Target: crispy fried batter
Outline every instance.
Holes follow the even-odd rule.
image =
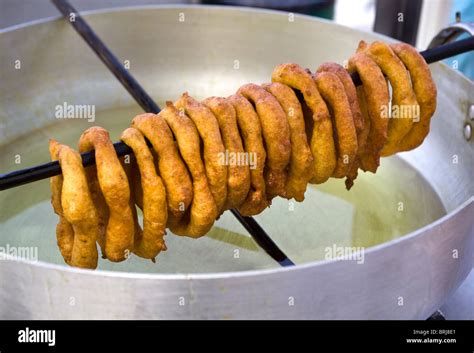
[[[187,169],[180,155],[176,144],[173,139],[173,135],[163,116],[169,112],[165,109],[158,115],[149,113],[137,115],[132,122],[132,126],[140,131],[151,143],[158,156],[158,165],[160,174],[165,186],[167,196],[168,216],[169,223],[177,223],[188,209],[193,198],[193,187],[191,179]]]
[[[86,177],[79,153],[67,146],[62,145],[59,149],[58,156],[59,162],[61,166],[63,177],[63,182],[61,196],[61,203],[65,218],[71,224],[74,231],[74,238],[70,264],[76,267],[94,269],[97,267],[98,255],[96,242],[99,234],[98,219],[97,213],[90,194]]]
[[[366,134],[364,137],[365,123],[364,118],[360,110],[359,103],[357,96],[356,88],[348,71],[342,66],[336,63],[332,62],[327,62],[319,66],[316,73],[325,72],[331,72],[337,75],[337,76],[343,84],[346,95],[349,102],[358,139],[358,150],[363,149],[366,143]]]
[[[414,47],[404,43],[392,44],[391,48],[403,63],[410,74],[412,84],[417,101],[420,106],[420,117],[419,121],[414,123],[411,129],[398,144],[398,151],[407,151],[415,148],[422,144],[430,129],[430,120],[436,109],[437,92],[435,84],[432,78],[430,70],[425,60]]]
[[[108,259],[115,262],[123,261],[127,258],[133,248],[134,234],[134,225],[132,212],[129,204],[130,190],[127,178],[118,158],[107,131],[100,127],[91,127],[82,134],[79,142],[80,150],[85,151],[95,150],[95,154],[97,169],[97,173],[100,189],[105,199],[109,212],[105,241],[105,254]]]
[[[351,109],[353,120],[357,135],[358,154],[362,153],[364,151],[367,140],[368,133],[370,129],[370,125],[366,124],[365,119],[361,112],[357,95],[357,92],[351,77],[347,70],[342,66],[336,63],[328,62],[323,64],[318,68],[317,73],[324,72],[331,72],[337,75],[343,84]],[[349,167],[345,183],[348,190],[351,188],[358,174],[358,169],[360,166],[360,160],[358,155]]]
[[[210,109],[217,119],[227,155],[234,156],[235,163],[228,163],[227,190],[227,198],[224,206],[224,210],[235,208],[239,207],[245,200],[250,188],[250,172],[248,164],[240,163],[240,158],[245,153],[241,137],[238,129],[235,109],[227,99],[222,97],[209,97],[201,103]]]
[[[61,196],[63,181],[63,174],[51,177],[50,181],[51,195],[52,193],[51,201],[54,211],[59,217],[59,222],[56,227],[57,243],[64,260],[67,264],[71,265],[71,258],[74,241],[74,232],[72,226],[64,216],[61,200]],[[53,161],[58,160],[58,153],[61,146],[55,139],[49,139],[49,149],[51,158]]]
[[[269,205],[266,197],[265,180],[263,175],[266,157],[266,152],[264,147],[260,122],[259,118],[253,107],[249,101],[239,94],[234,94],[227,99],[233,106],[236,112],[237,121],[244,144],[245,151],[249,157],[249,162],[251,158],[255,159],[250,167],[251,185],[250,190],[245,201],[240,205],[238,209],[241,214],[245,216],[249,216],[257,214],[263,211]]]
[[[398,146],[404,137],[408,134],[411,129],[415,119],[412,108],[418,105],[415,95],[412,88],[410,78],[408,72],[403,64],[392,50],[388,44],[379,41],[375,41],[365,49],[365,53],[374,60],[381,70],[388,78],[391,84],[393,97],[391,107],[396,107],[403,111],[407,112],[406,116],[402,116],[390,119],[386,143],[382,150],[381,155],[386,156],[392,155],[398,151]],[[390,109],[386,110],[390,113]]]
[[[185,92],[175,104],[176,108],[187,115],[195,125],[203,143],[203,153],[205,170],[209,186],[215,201],[219,216],[222,213],[227,196],[227,165],[220,163],[220,157],[225,151],[224,145],[221,136],[217,120],[211,111],[205,106],[190,96]]]
[[[172,130],[177,140],[178,146],[182,157],[186,163],[193,180],[193,199],[188,219],[183,219],[177,223],[169,223],[168,225],[174,234],[193,237],[199,237],[205,234],[209,231],[218,215],[218,211],[216,203],[210,188],[201,154],[199,133],[192,120],[185,114],[179,111],[171,102],[166,102],[167,106],[162,115]]]
[[[167,221],[167,210],[166,191],[161,179],[157,174],[155,167],[153,156],[147,146],[144,138],[140,131],[134,128],[128,128],[122,133],[121,138],[133,151],[137,161],[143,193],[143,198],[142,202],[143,208],[143,231],[140,238],[135,240],[134,249],[134,253],[141,257],[145,258],[154,259],[163,248],[164,244],[163,237],[164,237]]]
[[[288,176],[286,184],[286,197],[289,199],[293,198],[300,202],[304,200],[304,195],[309,181],[313,175],[313,159],[306,134],[303,114],[301,106],[293,90],[289,87],[277,82],[261,85],[278,100],[286,115],[290,129],[291,152],[290,161],[290,165],[288,169]]]
[[[362,113],[366,112],[370,120],[370,130],[368,134],[366,148],[362,151],[360,151],[359,156],[363,170],[368,171],[375,172],[379,165],[380,155],[382,149],[387,139],[387,135],[388,119],[382,117],[381,114],[383,107],[388,105],[389,101],[389,94],[387,84],[380,69],[374,61],[364,53],[360,52],[349,59],[349,72],[353,72],[357,71],[363,84],[363,88],[358,88],[357,92]],[[363,94],[363,99],[360,98]]]
[[[323,183],[331,176],[336,166],[336,154],[333,136],[333,129],[328,109],[317,89],[316,85],[311,76],[308,72],[296,64],[282,64],[275,67],[272,74],[272,82],[279,82],[301,92],[303,96],[305,104],[308,106],[312,113],[312,121],[313,127],[311,135],[307,137],[311,140],[310,145],[314,160],[314,175],[310,183]]]
[[[337,164],[332,176],[336,178],[343,178],[348,174],[349,168],[354,161],[357,154],[357,136],[349,103],[342,83],[336,74],[329,72],[321,72],[313,76],[320,93],[323,98],[330,107],[333,113],[333,126],[335,126],[337,155]]]
[[[236,93],[241,95],[254,105],[260,120],[267,156],[264,173],[266,182],[266,188],[267,198],[270,200],[277,196],[286,197],[286,184],[287,174],[286,170],[290,160],[291,150],[289,125],[285,113],[276,98],[260,86],[251,83],[241,86]]]

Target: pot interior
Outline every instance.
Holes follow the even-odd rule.
[[[165,100],[175,100],[184,91],[199,99],[214,95],[228,96],[245,82],[268,82],[274,65],[284,62],[296,62],[313,70],[324,61],[342,62],[353,53],[360,39],[372,40],[381,36],[351,30],[323,21],[297,16],[295,23],[290,23],[284,14],[262,11],[237,10],[226,8],[153,8],[98,13],[85,16],[87,20],[118,57],[129,62],[131,72],[162,107]],[[309,186],[303,204],[277,198],[269,209],[255,217],[281,249],[297,264],[324,259],[332,246],[369,247],[400,237],[431,223],[457,207],[473,195],[473,182],[467,177],[472,168],[468,158],[472,155],[472,143],[464,142],[458,128],[468,99],[453,106],[452,90],[464,92],[468,87],[465,79],[443,66],[432,65],[434,76],[438,84],[439,104],[430,135],[419,150],[383,159],[376,175],[360,172],[352,190],[346,191],[342,179],[332,179],[323,185]],[[4,126],[0,149],[1,173],[49,161],[48,138],[76,147],[81,131],[97,124],[108,129],[114,141],[141,110],[71,28],[59,19],[0,33],[0,56],[9,62],[21,61],[21,70],[13,65],[1,73],[0,120]],[[133,256],[122,264],[99,260],[99,269],[133,272],[170,273],[205,273],[279,267],[252,239],[232,215],[227,211],[215,224],[209,234],[197,240],[168,234],[166,238],[168,250],[159,255],[155,264]],[[49,180],[44,180],[0,193],[0,202],[2,206],[0,247],[37,247],[39,261],[63,264],[55,239],[56,216],[50,205]],[[56,107],[65,103],[94,105],[95,119],[55,119]],[[453,157],[456,153],[458,161],[453,172]],[[185,22],[180,22],[180,13],[185,13]]]

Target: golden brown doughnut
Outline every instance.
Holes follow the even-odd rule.
[[[308,137],[311,141],[310,145],[314,160],[314,175],[310,183],[323,183],[331,176],[336,166],[336,154],[333,136],[333,129],[328,109],[317,89],[316,85],[311,76],[308,72],[296,64],[282,64],[275,67],[272,74],[272,82],[279,82],[301,92],[304,98],[304,102],[312,112],[312,121],[313,127],[311,133]]]
[[[420,117],[419,121],[414,123],[411,129],[398,144],[398,151],[407,151],[415,148],[422,144],[430,129],[430,120],[436,109],[437,92],[435,84],[432,78],[430,70],[425,60],[414,47],[404,43],[390,45],[392,49],[405,66],[408,71],[409,71],[416,99],[420,107]]]
[[[193,237],[201,237],[209,231],[218,215],[217,206],[206,177],[206,171],[202,160],[200,144],[200,137],[197,129],[192,120],[185,114],[179,111],[171,102],[166,102],[166,108],[160,114],[166,121],[172,130],[176,138],[180,153],[186,163],[193,180],[193,198],[190,210],[185,218],[181,219],[179,223],[169,223],[168,225],[172,232],[178,235]]]
[[[186,93],[185,92],[175,104],[176,108],[187,115],[191,119],[198,131],[203,143],[203,153],[205,170],[210,190],[214,198],[219,216],[223,211],[227,196],[227,171],[228,167],[224,164],[220,163],[220,157],[225,151],[224,145],[221,136],[217,119],[209,109]]]
[[[386,156],[392,155],[398,151],[398,145],[411,129],[415,119],[413,115],[413,108],[418,105],[411,83],[408,72],[403,64],[388,44],[379,41],[375,41],[365,49],[366,54],[373,59],[390,81],[393,96],[391,108],[398,107],[402,113],[408,108],[406,116],[394,117],[390,118],[386,143],[382,150],[381,155]],[[387,106],[386,110],[390,115],[390,110]]]
[[[290,134],[289,125],[285,113],[276,98],[260,86],[250,83],[240,87],[237,93],[241,95],[254,105],[260,120],[266,151],[266,162],[264,174],[265,174],[267,198],[270,200],[276,196],[286,197],[286,184],[287,174],[286,170],[290,160],[291,151]]]
[[[97,173],[100,189],[105,199],[108,208],[109,214],[107,225],[105,241],[105,256],[112,261],[117,262],[125,260],[128,256],[133,248],[134,236],[134,224],[132,212],[129,204],[130,190],[127,178],[118,158],[107,131],[100,127],[91,127],[82,134],[79,142],[80,150],[85,151],[95,150],[95,156],[97,168]]]
[[[158,165],[160,174],[165,186],[167,196],[168,212],[168,220],[172,223],[178,223],[188,209],[193,199],[193,188],[192,181],[184,162],[181,158],[176,144],[173,139],[173,135],[168,125],[163,117],[167,112],[166,108],[158,115],[148,113],[137,115],[132,122],[132,126],[140,131],[151,143],[158,156]]]
[[[370,120],[370,124],[365,120],[370,129],[367,139],[366,148],[362,151],[360,151],[359,156],[363,170],[368,171],[375,172],[379,165],[380,155],[382,149],[387,139],[388,119],[382,117],[381,113],[384,106],[388,106],[389,102],[389,96],[388,87],[382,72],[375,62],[368,56],[363,51],[349,58],[349,72],[353,72],[357,71],[363,84],[362,89],[358,88],[357,92],[359,97],[359,102],[362,113],[366,112]],[[363,99],[360,97],[363,93]]]
[[[302,109],[297,97],[293,90],[289,87],[277,82],[261,85],[278,100],[286,115],[290,129],[291,152],[290,161],[290,165],[288,169],[288,176],[286,184],[286,197],[289,199],[293,198],[300,202],[304,200],[304,195],[309,181],[313,175],[313,159],[305,130],[305,124]]]
[[[360,150],[365,146],[367,134],[364,135],[364,129],[365,123],[364,118],[360,110],[359,103],[357,96],[356,88],[348,71],[342,66],[336,63],[332,62],[326,62],[319,66],[316,73],[325,72],[331,72],[337,75],[344,87],[345,92],[350,105],[351,110],[354,124],[358,138],[358,149]]]
[[[340,178],[344,177],[348,174],[349,168],[355,160],[357,153],[357,136],[350,106],[344,87],[337,75],[331,72],[321,72],[313,76],[321,95],[330,108],[333,114],[333,126],[335,126],[336,135],[337,161],[336,167],[333,172],[332,176],[336,178]]]
[[[70,264],[72,266],[83,268],[94,269],[97,267],[98,255],[96,242],[99,234],[98,219],[97,213],[90,193],[80,154],[67,146],[61,145],[58,154],[58,159],[61,166],[63,181],[61,195],[61,202],[64,216],[72,226],[74,233],[74,238]]]
[[[51,178],[50,180],[51,196],[51,202],[54,211],[59,217],[59,222],[56,227],[56,231],[57,243],[64,260],[67,264],[71,265],[71,258],[74,241],[74,232],[72,226],[64,216],[61,200],[61,196],[63,181],[63,175],[61,174]],[[49,139],[49,150],[52,161],[58,160],[58,153],[61,146],[55,139]]]
[[[229,156],[227,184],[227,198],[224,206],[224,210],[235,208],[239,207],[245,200],[250,188],[250,172],[248,163],[246,163],[245,152],[238,128],[235,109],[227,99],[222,97],[209,97],[202,102],[205,106],[209,108],[215,116],[218,122],[226,152]]]
[[[127,128],[121,135],[121,140],[129,146],[133,150],[138,166],[143,194],[142,206],[143,212],[143,231],[140,239],[135,239],[134,249],[134,253],[143,258],[154,259],[163,248],[165,231],[167,222],[167,210],[166,191],[161,179],[157,174],[155,167],[153,156],[147,146],[144,138],[140,131],[134,128]]]
[[[370,126],[366,124],[365,119],[361,112],[358,98],[356,88],[348,71],[342,66],[336,63],[331,62],[327,62],[318,67],[317,73],[325,71],[335,73],[343,84],[351,109],[353,120],[357,135],[358,154],[352,164],[349,167],[345,183],[348,190],[351,188],[358,174],[358,169],[360,166],[360,160],[358,155],[364,151]]]
[[[132,212],[132,217],[134,225],[134,246],[141,240],[143,236],[143,232],[138,220],[137,205],[143,201],[141,200],[136,200],[139,196],[133,192],[137,186],[133,185],[134,179],[132,168],[132,166],[130,163],[126,163],[125,156],[121,156],[119,160],[124,171],[127,177],[131,192],[130,191],[129,206]],[[138,169],[138,166],[136,164],[135,155],[133,159],[135,164],[133,169]],[[141,192],[141,185],[140,190]]]
[[[269,204],[266,195],[264,173],[264,169],[266,158],[266,153],[263,142],[260,120],[251,103],[240,94],[236,94],[229,97],[228,99],[235,109],[238,126],[244,143],[245,152],[247,153],[249,162],[252,162],[250,166],[251,186],[246,199],[238,208],[239,212],[245,216],[249,216],[257,214],[263,211]]]

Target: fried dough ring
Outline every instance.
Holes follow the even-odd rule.
[[[141,184],[141,180],[140,173],[136,159],[136,157],[132,154],[130,154],[129,157],[130,158],[128,166],[129,172],[124,168],[127,174],[129,181],[131,191],[132,191],[134,203],[143,211],[143,192]]]
[[[218,209],[206,176],[206,170],[202,160],[200,144],[201,144],[200,137],[197,129],[192,120],[185,114],[179,111],[171,102],[167,102],[166,107],[160,114],[166,121],[172,130],[176,138],[181,155],[186,163],[193,180],[193,198],[188,219],[183,219],[177,223],[169,223],[168,225],[172,232],[178,235],[194,237],[194,238],[202,236],[208,232],[214,223],[218,215]]]
[[[140,239],[136,239],[133,250],[135,254],[143,258],[154,259],[164,247],[164,238],[167,221],[167,210],[166,191],[161,179],[157,174],[155,167],[153,156],[147,146],[144,138],[140,131],[134,128],[129,128],[121,133],[121,140],[129,146],[133,150],[138,166],[143,194],[142,204],[143,206],[143,231]]]
[[[270,200],[276,196],[286,197],[286,184],[287,174],[286,170],[290,161],[291,151],[290,134],[290,130],[286,115],[279,103],[277,99],[263,88],[255,84],[250,83],[240,87],[237,93],[241,95],[254,105],[260,120],[267,155],[264,173],[265,174],[267,198]]]
[[[64,260],[68,265],[71,265],[72,250],[74,245],[74,231],[71,224],[65,218],[61,202],[61,197],[63,182],[63,175],[61,174],[51,178],[50,181],[51,195],[52,193],[51,201],[54,211],[59,217],[59,222],[56,227],[56,231],[57,243]],[[55,139],[49,139],[49,149],[51,158],[53,161],[58,160],[58,153],[61,146]]]
[[[398,151],[407,151],[415,148],[422,144],[430,129],[430,120],[436,110],[437,90],[435,85],[429,68],[425,60],[414,47],[404,43],[392,44],[391,48],[402,62],[410,74],[412,84],[417,101],[420,106],[420,120],[414,123],[411,129],[398,144]]]
[[[388,44],[379,41],[375,41],[365,49],[366,54],[373,59],[390,81],[392,89],[392,106],[405,107],[412,107],[418,104],[412,88],[409,74],[402,62],[392,50]],[[398,151],[398,146],[404,137],[408,134],[412,127],[414,122],[414,118],[411,113],[411,108],[408,117],[390,118],[386,143],[382,150],[381,155],[386,156],[392,155]]]
[[[370,125],[367,118],[365,121],[370,127],[367,139],[366,148],[358,153],[363,171],[370,171],[375,173],[379,165],[381,151],[387,139],[388,119],[381,117],[382,106],[388,106],[389,100],[389,96],[388,87],[382,72],[376,63],[368,56],[363,51],[356,54],[349,59],[349,72],[353,72],[357,71],[364,86],[357,88],[361,112],[370,118]]]
[[[255,156],[256,160],[254,164],[250,166],[251,187],[246,199],[238,208],[239,212],[245,216],[249,216],[258,214],[264,210],[269,205],[266,196],[264,173],[264,169],[266,157],[266,152],[263,143],[260,120],[251,103],[240,94],[236,94],[229,97],[228,100],[233,106],[236,112],[236,116],[238,125],[244,144],[245,151],[249,157]]]
[[[335,126],[336,136],[337,162],[335,170],[333,172],[332,176],[336,178],[340,178],[344,177],[348,174],[349,168],[355,160],[357,153],[357,137],[349,102],[343,85],[336,74],[329,72],[321,72],[313,76],[321,95],[327,104],[331,107],[333,114],[333,126]]]
[[[212,111],[186,93],[185,92],[175,104],[177,109],[184,112],[192,121],[196,127],[203,143],[203,154],[205,170],[210,190],[214,198],[219,216],[223,211],[227,196],[227,179],[228,167],[220,162],[220,156],[225,153],[225,149],[220,132],[217,120]]]
[[[286,114],[290,130],[291,153],[290,158],[290,164],[288,170],[288,175],[286,185],[286,197],[289,199],[293,198],[300,202],[304,200],[304,195],[309,181],[312,177],[313,169],[313,159],[306,134],[303,114],[300,102],[293,90],[289,87],[277,82],[261,85],[265,89],[277,99]]]
[[[360,109],[356,88],[348,71],[342,66],[336,63],[328,62],[320,65],[316,73],[325,72],[331,72],[337,75],[343,84],[351,109],[353,120],[357,135],[358,155],[364,151],[367,140],[368,133],[370,129],[370,121],[367,125],[365,119]],[[348,190],[352,187],[354,181],[357,177],[360,164],[359,156],[357,155],[352,164],[350,165],[345,183]]]
[[[97,211],[98,219],[99,234],[97,240],[101,250],[101,254],[102,258],[106,259],[106,251],[105,247],[106,241],[106,234],[107,226],[109,215],[109,210],[105,199],[100,187],[98,178],[97,167],[95,164],[86,168],[85,169],[86,176],[87,178],[92,199]],[[81,144],[79,143],[79,153],[87,152],[87,150],[81,148]]]
[[[232,156],[242,156],[245,152],[238,128],[235,109],[227,99],[222,97],[210,97],[201,102],[212,111],[218,122],[223,141],[226,151]],[[227,198],[224,206],[224,210],[235,208],[239,207],[245,200],[250,189],[250,172],[248,164],[234,163],[229,163],[228,167],[227,184]]]
[[[366,139],[367,135],[363,133],[365,125],[365,121],[360,109],[359,102],[357,96],[356,88],[348,71],[342,66],[336,63],[330,62],[326,62],[319,66],[316,73],[325,72],[330,72],[336,74],[342,83],[352,112],[354,125],[356,130],[358,139],[357,141],[359,150],[363,149],[366,143]]]
[[[72,226],[74,233],[74,238],[70,264],[72,266],[83,268],[94,269],[97,267],[98,255],[96,243],[99,233],[98,220],[98,216],[89,191],[87,180],[79,153],[67,146],[61,145],[58,154],[58,159],[61,166],[63,181],[61,195],[61,202],[64,215],[67,220]]]
[[[301,92],[304,98],[304,102],[312,112],[312,120],[313,128],[309,137],[311,150],[314,160],[314,175],[310,182],[313,183],[323,183],[331,176],[336,166],[336,152],[333,137],[333,133],[332,124],[327,106],[319,93],[315,83],[309,73],[296,64],[282,64],[275,67],[272,73],[272,82],[279,82]]]
[[[132,214],[133,221],[134,225],[134,245],[143,238],[143,232],[138,220],[138,215],[136,207],[137,203],[142,203],[142,200],[138,200],[138,195],[135,194],[134,191],[137,187],[137,185],[133,185],[134,179],[135,178],[131,163],[135,163],[135,169],[138,169],[135,158],[132,154],[133,159],[130,157],[129,163],[126,163],[125,156],[119,157],[120,162],[123,169],[127,177],[128,182],[130,187],[130,193],[129,204]],[[141,185],[140,190],[141,192]]]
[[[114,262],[122,261],[126,259],[133,248],[134,236],[134,224],[132,212],[129,204],[130,194],[130,189],[126,175],[121,165],[107,131],[100,127],[91,127],[82,134],[79,142],[80,150],[84,152],[95,149],[95,154],[97,169],[97,173],[100,189],[104,197],[108,207],[109,215],[106,232],[105,243],[105,254],[108,259]]]
[[[158,169],[165,186],[167,199],[168,218],[168,222],[177,223],[183,216],[188,209],[193,199],[193,188],[192,181],[184,162],[181,158],[171,130],[163,117],[163,111],[158,115],[148,113],[137,115],[133,120],[131,125],[142,133],[151,143],[158,156]]]

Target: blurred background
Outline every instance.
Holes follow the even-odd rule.
[[[427,48],[434,36],[455,21],[456,13],[460,13],[462,22],[474,22],[474,1],[470,0],[287,0],[283,1],[273,0],[174,0],[169,1],[157,0],[71,0],[72,4],[77,10],[81,11],[128,6],[163,4],[198,4],[231,5],[266,8],[310,15],[333,20],[337,23],[353,28],[381,33],[411,44],[422,50]],[[58,13],[49,0],[0,0],[0,28],[7,27],[34,20],[58,15]],[[471,79],[474,79],[474,53],[450,58],[447,64],[458,69]]]
[[[69,0],[78,11],[131,6],[166,4],[202,4],[247,6],[273,9],[296,13],[300,13],[327,19],[352,28],[368,31],[375,31],[414,45],[420,50],[426,49],[434,37],[444,28],[455,21],[457,12],[462,22],[474,22],[474,0],[288,0],[284,1],[268,0],[209,0],[195,1],[125,0]],[[0,0],[0,29],[39,19],[59,16],[58,10],[48,0]],[[441,309],[447,319],[474,319],[474,270],[469,277],[453,296]],[[446,63],[461,72],[472,80],[474,76],[474,55],[472,52],[448,59]],[[458,38],[469,35],[466,33]]]

